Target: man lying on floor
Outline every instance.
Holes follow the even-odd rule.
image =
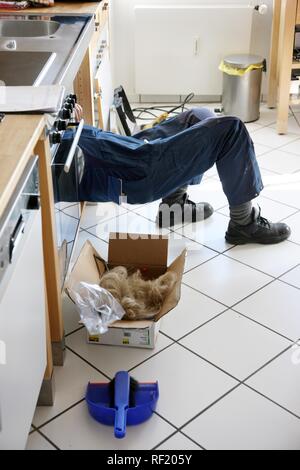
[[[243,122],[236,117],[216,117],[210,110],[203,108],[194,108],[169,119],[154,127],[140,132],[132,137],[118,135],[89,126],[84,127],[79,143],[84,155],[85,165],[84,173],[80,185],[79,201],[102,202],[112,201],[119,203],[121,197],[125,195],[129,204],[142,204],[161,199],[157,221],[161,228],[184,222],[195,222],[210,217],[214,209],[206,202],[196,204],[188,199],[187,190],[189,184],[199,184],[204,173],[215,164],[230,208],[230,219],[225,238],[231,244],[259,243],[264,244],[278,243],[289,238],[291,231],[285,223],[272,223],[261,216],[260,210],[253,207],[251,201],[259,195],[263,188],[261,176],[255,154],[253,143]],[[73,131],[67,130],[64,136],[62,147],[70,144],[73,137]],[[80,118],[80,107],[76,107],[77,118]]]

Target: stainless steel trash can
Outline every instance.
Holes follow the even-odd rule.
[[[225,67],[228,71],[223,71],[223,89],[222,100],[223,110],[225,115],[233,115],[240,118],[245,123],[259,120],[260,112],[261,89],[262,75],[266,61],[261,57],[256,55],[243,54],[227,56],[223,62]]]

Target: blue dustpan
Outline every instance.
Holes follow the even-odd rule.
[[[94,419],[105,425],[114,426],[114,433],[116,438],[123,438],[126,433],[126,425],[138,425],[151,417],[156,408],[157,401],[159,397],[159,392],[158,383],[139,383],[134,381],[134,385],[132,386],[133,380],[127,372],[121,371],[116,374],[112,388],[112,383],[89,383],[87,388],[86,397],[89,412]]]

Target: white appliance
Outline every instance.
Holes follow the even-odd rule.
[[[208,3],[200,5],[149,5],[135,6],[134,11],[135,89],[136,94],[153,95],[183,95],[193,92],[197,95],[215,96],[222,94],[222,74],[218,69],[220,62],[225,55],[250,52],[252,22],[254,11],[253,5],[237,4],[213,4]]]
[[[14,195],[11,200],[11,205],[0,221],[0,399],[0,450],[19,450],[25,448],[46,367],[46,340],[44,274],[41,220],[38,195],[36,194],[37,184],[37,173],[36,158],[33,158],[23,175]]]

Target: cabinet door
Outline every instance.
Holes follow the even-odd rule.
[[[242,5],[213,5],[209,5],[155,6],[141,6],[135,8],[135,92],[139,94],[185,94],[192,92],[198,95],[220,95],[222,91],[222,75],[218,68],[221,61],[227,54],[242,53],[249,53],[250,47],[253,7]]]
[[[97,103],[96,108],[99,114],[98,119],[99,127],[101,127],[105,130],[109,130],[109,123],[110,109],[113,102],[113,87],[111,73],[111,67],[109,53],[109,48],[106,46],[103,50],[100,63],[98,67],[97,73],[95,79],[95,85],[96,97]]]
[[[32,226],[27,222],[24,238],[20,243],[20,254],[15,263],[10,278],[3,295],[0,299],[0,337],[2,348],[5,344],[6,358],[0,365],[0,449],[4,450],[25,448],[46,366],[45,296],[44,285],[44,271],[42,249],[41,221],[40,210],[32,213]]]

